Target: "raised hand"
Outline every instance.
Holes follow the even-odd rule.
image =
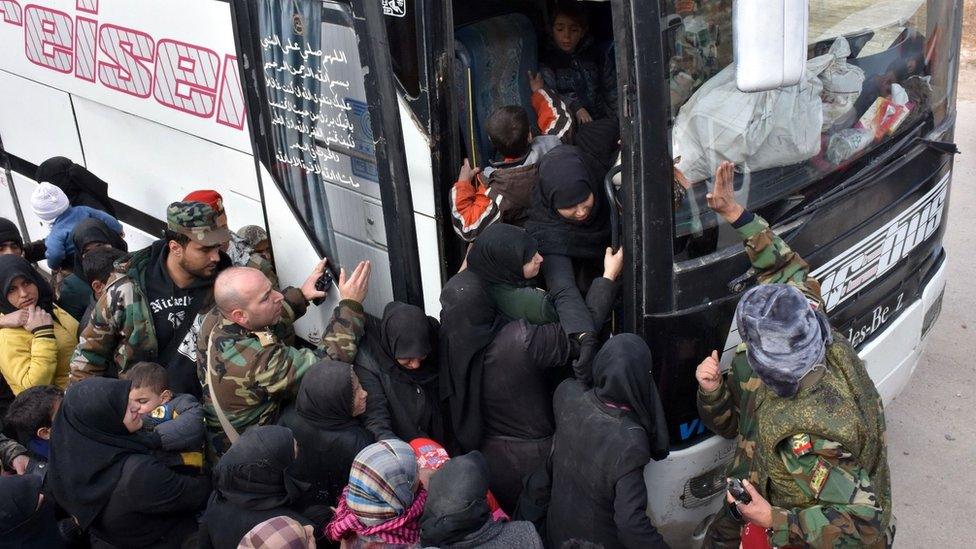
[[[341,269],[338,285],[341,299],[347,299],[362,303],[367,295],[371,270],[371,263],[367,260],[359,263],[348,278],[347,278],[345,269]]]
[[[704,393],[710,393],[718,389],[722,381],[719,364],[719,356],[717,351],[713,350],[710,356],[704,359],[697,368],[695,374],[701,388]]]
[[[459,172],[457,180],[467,182],[469,183],[473,181],[476,176],[481,172],[481,169],[477,167],[472,168],[468,159],[465,158]]]
[[[744,208],[736,202],[733,186],[734,170],[735,164],[726,160],[720,164],[715,173],[714,180],[714,190],[706,195],[707,202],[710,208],[725,219],[729,224],[735,222],[744,213]]]
[[[542,76],[540,72],[533,73],[532,71],[528,71],[529,82],[530,88],[533,93],[539,90],[544,88],[545,84]]]

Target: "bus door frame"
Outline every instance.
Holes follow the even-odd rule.
[[[640,0],[612,0],[618,75],[623,170],[621,191],[623,242],[630,255],[623,272],[624,309],[621,330],[645,335],[645,316],[673,311],[673,238],[674,234],[672,201],[673,169],[670,135],[670,94],[668,90],[662,15],[659,2],[644,2]]]
[[[360,58],[366,69],[364,79],[370,119],[375,138],[375,153],[385,225],[394,299],[419,306],[424,304],[412,202],[396,92],[381,4],[375,0],[335,0],[349,7],[358,41]],[[263,162],[269,167],[274,154],[274,146],[270,134],[271,120],[266,98],[260,38],[252,33],[257,23],[252,19],[251,2],[247,0],[230,0],[235,40],[239,54],[238,62],[250,121],[249,125],[262,204],[265,209],[264,183],[258,163]],[[279,181],[275,180],[295,218],[319,255],[325,257],[325,250],[305,222]],[[332,265],[338,265],[337,258],[329,258]]]

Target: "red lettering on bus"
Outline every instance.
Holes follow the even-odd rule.
[[[211,117],[215,108],[218,84],[217,79],[221,58],[214,51],[195,45],[164,38],[157,43],[153,95],[159,103],[183,112],[205,118]]]
[[[243,129],[246,113],[244,98],[235,56],[225,54],[221,83],[220,100],[218,108],[217,122],[239,130]]]
[[[97,52],[96,43],[97,21],[83,17],[77,17],[75,25],[75,76],[79,78],[92,82],[96,82],[96,56]]]
[[[76,9],[79,11],[85,12],[93,14],[98,14],[98,9],[99,0],[76,0]]]
[[[3,22],[10,23],[18,26],[22,26],[22,9],[18,2],[14,0],[0,0],[0,11],[3,15]]]
[[[154,41],[149,34],[115,25],[105,24],[99,30],[99,46],[110,62],[98,61],[98,74],[100,82],[107,87],[142,98],[151,96],[152,72],[143,62],[152,63],[154,58]]]
[[[72,69],[72,49],[73,45],[72,20],[66,13],[35,5],[29,5],[24,8],[25,30],[25,52],[28,59],[33,63],[63,73],[70,73]]]

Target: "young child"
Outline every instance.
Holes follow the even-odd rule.
[[[497,221],[521,226],[527,218],[527,212],[531,202],[531,192],[538,179],[538,163],[547,152],[571,138],[572,120],[567,105],[546,88],[540,74],[530,74],[530,85],[533,93],[531,100],[540,134],[534,137],[528,116],[523,107],[512,105],[500,107],[488,118],[486,128],[490,140],[501,159],[490,163],[484,170],[471,166],[467,160],[462,164],[458,178],[451,192],[452,222],[456,233],[466,242],[471,242],[486,228]]]
[[[60,269],[65,258],[74,254],[75,250],[71,235],[76,224],[86,218],[94,218],[103,222],[112,230],[122,235],[123,227],[114,217],[102,211],[86,206],[71,206],[66,195],[61,189],[50,183],[40,183],[31,195],[31,204],[33,212],[43,221],[51,224],[51,231],[45,239],[46,251],[45,257],[51,269]]]
[[[114,263],[126,255],[126,253],[115,248],[105,246],[89,251],[82,259],[83,278],[89,282],[93,293],[93,298],[88,305],[79,322],[78,333],[79,337],[85,327],[89,324],[94,306],[104,293],[111,275],[114,270]]]
[[[53,420],[59,408],[64,395],[63,391],[54,385],[41,385],[28,388],[18,394],[10,406],[4,419],[4,424],[7,429],[15,432],[17,441],[28,449],[28,454],[32,463],[44,464],[49,460],[49,444]]]
[[[609,105],[609,99],[614,96],[615,82],[609,77],[613,72],[613,60],[601,60],[591,37],[587,34],[589,25],[585,12],[573,2],[563,2],[556,5],[551,14],[551,39],[541,58],[540,69],[546,85],[566,101],[577,122],[583,124],[614,115],[615,105]]]
[[[166,370],[161,365],[150,362],[138,362],[121,374],[119,378],[131,381],[129,400],[140,404],[139,412],[143,418],[143,429],[153,431],[159,435],[162,447],[162,455],[156,455],[172,468],[201,468],[203,461],[203,448],[205,440],[204,410],[196,398],[189,394],[174,395],[170,389]]]

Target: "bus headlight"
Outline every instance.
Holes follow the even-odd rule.
[[[682,506],[688,509],[696,508],[706,504],[713,500],[716,496],[724,492],[726,487],[726,478],[725,476],[726,464],[722,464],[698,476],[691,478],[686,482],[683,493],[680,498],[682,502]]]

